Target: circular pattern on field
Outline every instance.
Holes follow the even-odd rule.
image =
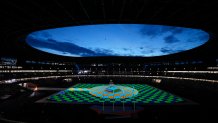
[[[89,88],[89,93],[94,96],[102,98],[117,99],[123,99],[132,97],[138,94],[138,90],[135,89],[130,87],[125,86],[115,85],[117,88],[121,90],[122,91],[114,92],[109,92],[105,90],[110,86],[106,85],[108,86],[97,86],[90,89]]]

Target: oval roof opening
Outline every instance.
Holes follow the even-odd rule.
[[[50,29],[33,32],[28,35],[25,41],[32,47],[42,51],[58,55],[76,57],[88,57],[111,56],[119,56],[142,57],[149,57],[167,55],[176,53],[192,49],[202,45],[209,40],[209,34],[201,29],[196,29],[180,27],[158,25],[136,24],[99,24],[95,25],[87,25],[66,27]]]

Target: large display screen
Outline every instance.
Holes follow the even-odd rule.
[[[196,29],[180,27],[158,25],[136,24],[98,24],[96,25],[87,25],[66,27],[50,29],[33,32],[27,36],[26,41],[30,46],[39,50],[50,53],[64,56],[79,57],[120,56],[143,57],[161,56],[180,52],[192,49],[202,45],[209,40],[209,34],[201,29]]]

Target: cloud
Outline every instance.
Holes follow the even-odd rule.
[[[151,49],[149,50],[145,50],[141,51],[141,53],[146,55],[147,54],[155,53],[153,52],[155,51]]]
[[[160,26],[152,26],[147,25],[143,26],[139,31],[139,35],[140,34],[143,36],[148,36],[152,38],[158,36],[156,35],[160,35]]]
[[[34,38],[36,37],[29,36],[27,39],[27,43],[34,47],[38,49],[43,48],[49,49],[61,52],[63,55],[67,55],[72,54],[74,56],[111,56],[118,55],[111,50],[99,48],[93,49],[88,49],[77,45],[72,43],[59,41],[58,40],[50,39],[44,39],[44,40],[40,38],[41,39]]]
[[[124,51],[128,51],[130,49],[124,48],[123,49]]]
[[[173,35],[182,33],[185,29],[186,31],[186,28],[178,27],[170,26],[166,26],[161,28],[161,32],[164,33],[169,32]]]
[[[170,35],[166,37],[164,37],[164,38],[165,43],[169,43],[168,44],[179,42],[180,40],[175,37],[176,36]]]
[[[30,36],[38,38],[49,39],[47,38],[52,38],[52,36],[49,32],[45,31],[40,31],[42,32],[37,32],[31,33],[31,35]]]
[[[169,54],[176,53],[184,51],[185,50],[179,49],[177,49],[175,50],[168,47],[164,47],[159,50],[164,54]]]
[[[63,53],[64,51],[64,54],[69,53],[76,55],[85,56],[95,56],[99,55],[97,54],[93,51],[89,49],[75,45],[76,44],[66,42],[62,42],[52,39],[43,40],[41,39],[37,39],[31,36],[29,36],[27,40],[27,43],[34,47],[41,49],[39,48],[45,48],[54,50],[59,51]]]
[[[93,50],[98,56],[110,56],[119,55],[115,53],[111,50],[99,48],[97,48]]]
[[[201,32],[198,32],[193,35],[195,35],[194,39],[193,37],[187,39],[187,42],[191,42],[189,43],[195,42],[200,44],[208,41],[209,39],[209,34]]]
[[[42,37],[47,38],[52,38],[52,36],[49,32],[43,31],[41,34]]]
[[[179,34],[186,30],[186,28],[178,27],[169,26],[153,25],[146,25],[144,26],[139,29],[139,34],[141,34],[143,36],[148,36],[152,38],[154,38],[154,37],[162,35],[166,33],[171,33],[171,35],[174,35]]]
[[[161,52],[165,54],[174,53],[175,51],[169,48],[165,47],[164,47],[160,49]]]
[[[198,40],[201,41],[208,41],[209,37],[209,35],[205,33],[202,33],[198,34]]]

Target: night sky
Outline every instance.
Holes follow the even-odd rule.
[[[84,57],[107,56],[133,56],[146,57],[166,55],[175,53],[191,49],[199,46],[203,44],[209,40],[209,34],[202,30],[198,29],[184,28],[180,27],[166,26],[156,25],[134,24],[100,24],[98,25],[93,25],[75,26],[59,28],[45,30],[39,31],[34,32],[28,35],[26,39],[27,43],[31,46],[42,51],[54,54],[66,56],[79,57]]]

